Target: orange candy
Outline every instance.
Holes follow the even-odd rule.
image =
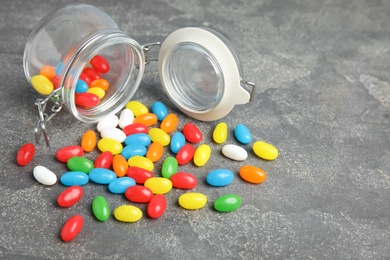
[[[151,126],[157,123],[158,119],[156,115],[153,113],[146,113],[144,114],[139,115],[134,119],[133,123],[141,123],[147,126]]]
[[[52,80],[56,74],[56,71],[52,66],[48,65],[44,65],[40,70],[40,75],[42,75],[49,79],[50,80]]]
[[[257,184],[264,182],[266,178],[266,172],[263,170],[257,167],[248,165],[243,165],[239,170],[239,174],[241,177],[243,179],[248,182],[252,183]]]
[[[109,86],[109,82],[107,80],[103,79],[97,79],[93,81],[92,81],[90,85],[90,88],[94,87],[98,87],[103,89],[105,91],[107,90]]]
[[[148,150],[146,156],[149,159],[153,162],[157,162],[163,156],[164,148],[162,144],[158,142],[153,142],[148,148]]]
[[[83,134],[81,142],[81,146],[85,152],[89,152],[93,150],[95,148],[96,144],[96,133],[92,130],[88,130]]]
[[[117,177],[121,177],[125,176],[129,167],[126,159],[123,155],[119,154],[118,154],[114,156],[113,161],[113,169]]]
[[[166,132],[166,133],[170,133],[174,131],[178,125],[178,116],[177,118],[176,114],[170,113],[164,118],[160,125],[160,128]]]

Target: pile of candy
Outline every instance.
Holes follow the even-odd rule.
[[[97,123],[97,131],[101,134],[99,141],[95,131],[89,130],[84,133],[81,139],[81,144],[63,147],[56,152],[56,158],[61,162],[66,163],[69,170],[60,177],[60,182],[67,187],[57,198],[58,205],[62,207],[70,207],[79,201],[83,194],[83,186],[90,181],[100,184],[107,185],[110,192],[116,194],[123,194],[131,203],[147,203],[147,213],[150,218],[158,218],[162,216],[167,206],[165,195],[173,188],[188,190],[192,190],[196,188],[198,181],[196,176],[187,172],[180,171],[179,167],[191,162],[198,167],[202,167],[208,162],[211,155],[211,148],[208,144],[202,143],[203,134],[195,124],[186,122],[181,131],[177,130],[179,123],[178,117],[174,113],[169,113],[165,105],[160,102],[155,102],[151,108],[152,112],[144,105],[137,101],[130,101],[120,113],[119,118],[116,114],[107,116]],[[183,209],[194,210],[203,208],[207,202],[207,197],[201,193],[193,191],[181,195],[178,199],[179,204]],[[207,174],[206,181],[210,186],[217,187],[229,185],[233,181],[235,173],[227,169],[221,168],[213,170]],[[82,229],[84,219],[80,214],[68,218],[61,231],[61,237],[63,241],[72,241]],[[124,222],[135,222],[141,219],[143,215],[142,210],[133,205],[121,205],[112,212],[116,220]],[[215,210],[221,212],[230,212],[239,208],[242,202],[240,196],[233,194],[226,194],[213,201]],[[250,165],[244,165],[239,170],[240,177],[247,182],[258,184],[266,180],[266,173],[260,168]],[[104,196],[96,196],[92,202],[92,211],[97,220],[106,221],[111,215],[111,210],[107,201]],[[270,144],[260,141],[255,141],[252,146],[255,154],[264,160],[274,160],[278,155],[277,149]],[[33,171],[34,178],[43,185],[54,185],[57,181],[57,175],[43,166],[36,166]],[[248,153],[244,148],[234,144],[227,144],[222,147],[222,154],[228,158],[238,161],[243,161],[247,159]],[[17,163],[22,166],[28,164],[34,156],[35,148],[33,144],[29,143],[22,146],[17,153]],[[240,144],[249,144],[252,140],[252,136],[248,128],[242,124],[238,124],[234,130],[234,136]],[[213,132],[213,140],[218,144],[222,144],[227,140],[228,128],[225,122],[218,123]],[[101,152],[94,162],[84,157],[84,153],[93,151],[97,147]],[[171,151],[165,158],[159,171],[155,171],[154,163],[162,159],[165,147]],[[156,127],[159,121],[160,125]]]

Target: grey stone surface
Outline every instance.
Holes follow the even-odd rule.
[[[120,28],[142,44],[161,40],[174,30],[187,26],[208,26],[226,35],[236,48],[243,62],[247,80],[254,81],[258,87],[252,104],[236,107],[224,120],[229,126],[228,142],[237,144],[232,133],[235,124],[244,123],[251,129],[254,140],[263,140],[273,144],[279,149],[280,155],[275,161],[264,161],[254,155],[249,144],[243,147],[250,153],[246,162],[234,162],[221,156],[221,146],[211,142],[211,133],[217,122],[196,122],[205,135],[203,142],[212,145],[212,158],[202,169],[189,164],[180,168],[196,174],[200,182],[196,190],[207,195],[209,202],[203,210],[185,211],[178,206],[177,199],[184,191],[174,190],[167,194],[168,206],[165,214],[158,221],[146,217],[133,224],[120,223],[112,217],[104,223],[94,220],[91,210],[92,197],[100,194],[105,195],[112,209],[122,204],[131,204],[122,196],[109,194],[106,186],[91,184],[85,186],[83,199],[73,207],[66,209],[56,206],[56,197],[65,188],[60,184],[45,188],[33,179],[32,170],[35,165],[44,165],[60,176],[67,167],[55,160],[54,153],[59,147],[79,143],[83,132],[96,126],[81,123],[64,111],[48,124],[54,148],[48,151],[41,143],[32,162],[27,167],[18,167],[15,162],[16,151],[24,143],[33,141],[33,129],[37,114],[34,100],[40,96],[28,85],[22,66],[24,45],[33,27],[47,13],[72,1],[4,1],[0,2],[0,93],[1,175],[0,194],[0,259],[299,259],[390,259],[390,50],[390,1],[339,0],[317,1],[304,0],[286,1],[261,0],[241,1],[167,1],[85,1],[102,9],[116,21]],[[237,174],[239,167],[244,164],[255,165],[264,169],[269,176],[262,185],[248,185],[237,176],[231,185],[221,188],[210,188],[203,180],[210,170],[220,167],[228,168]],[[152,63],[148,67],[141,85],[134,98],[150,107],[155,100],[163,101],[171,111],[179,115],[180,127],[193,120],[178,111],[166,97],[159,81],[156,65]],[[73,242],[63,243],[58,234],[65,220],[76,213],[86,218],[83,230]],[[242,197],[243,206],[235,212],[222,214],[212,210],[212,201],[226,193],[236,193]],[[99,152],[95,151],[85,156],[93,160]],[[156,176],[161,165],[160,161],[156,166]],[[145,212],[145,205],[137,205]]]

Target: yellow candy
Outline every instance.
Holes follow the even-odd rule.
[[[139,115],[149,113],[149,111],[147,107],[143,104],[137,101],[130,101],[126,104],[126,108],[131,110],[133,113],[135,117]]]
[[[278,154],[278,150],[272,145],[268,143],[262,141],[258,141],[254,143],[252,148],[253,148],[254,153],[261,158],[267,160],[273,160],[277,158]]]
[[[43,95],[48,95],[54,90],[54,86],[52,82],[46,77],[42,75],[36,75],[31,78],[31,83],[35,90],[39,93]]]
[[[121,143],[113,139],[109,138],[103,138],[99,140],[98,145],[99,150],[103,152],[108,151],[109,151],[114,155],[119,154],[121,153],[123,148]]]
[[[206,144],[203,144],[199,146],[195,151],[193,160],[195,165],[199,167],[204,166],[207,162],[209,159],[211,154],[211,150],[210,146]]]
[[[155,194],[164,194],[169,192],[172,188],[172,183],[169,179],[161,177],[154,177],[147,179],[144,184],[144,186],[150,189]]]
[[[213,132],[213,139],[216,143],[220,144],[226,141],[228,132],[228,128],[226,123],[222,122],[218,124],[217,125]]]
[[[114,210],[114,216],[118,221],[125,222],[136,222],[141,219],[143,214],[141,210],[137,207],[130,205],[121,205]]]
[[[167,146],[170,142],[170,137],[166,132],[159,128],[151,128],[148,133],[148,134],[153,142],[158,142],[162,144],[163,146]]]
[[[88,89],[87,92],[87,93],[91,93],[96,95],[101,99],[105,96],[105,92],[102,88],[98,87],[92,87]]]
[[[154,169],[154,165],[152,161],[148,158],[141,156],[136,155],[138,156],[133,156],[128,159],[128,165],[130,166],[134,166],[151,171]]]
[[[194,193],[186,193],[181,195],[178,200],[179,205],[185,209],[195,210],[198,209],[202,208],[206,205],[207,201],[207,197],[204,194],[200,193],[192,192]]]

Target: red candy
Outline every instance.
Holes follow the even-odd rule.
[[[71,157],[78,156],[83,156],[84,152],[83,148],[80,146],[75,145],[73,146],[67,146],[62,148],[57,151],[56,156],[57,159],[62,162],[67,162]]]
[[[25,166],[26,165],[32,160],[35,153],[35,148],[34,144],[30,143],[25,143],[27,144],[22,145],[18,151],[17,154],[16,159],[17,163],[21,166]]]
[[[97,71],[101,73],[106,73],[110,70],[110,66],[106,59],[103,56],[97,55],[96,56],[92,58],[90,62],[93,68]]]
[[[166,200],[165,196],[161,194],[156,194],[158,195],[153,196],[149,203],[147,207],[147,210],[149,217],[154,218],[158,218],[162,216],[166,209]]]
[[[193,145],[189,144],[185,144],[178,152],[176,155],[176,160],[177,160],[179,165],[183,165],[186,164],[191,161],[194,155],[195,151],[195,149]]]
[[[67,220],[61,230],[60,236],[63,241],[68,242],[72,240],[78,235],[82,228],[84,223],[83,217],[80,215],[74,215]]]
[[[195,188],[198,182],[196,177],[193,175],[189,173],[183,172],[178,172],[176,173],[170,177],[173,187],[180,189],[191,189]]]
[[[113,162],[113,155],[110,151],[106,151],[102,153],[95,159],[94,166],[96,168],[106,168],[106,169],[110,168]]]
[[[136,185],[135,186],[131,186],[125,191],[125,195],[128,200],[132,202],[141,203],[147,203],[151,200],[153,196],[153,192],[148,188],[144,186]]]
[[[147,134],[148,132],[148,127],[145,125],[141,123],[132,123],[134,124],[127,125],[127,126],[123,128],[123,132],[128,136],[132,134],[140,133],[144,133]]]
[[[100,100],[100,98],[96,95],[91,93],[85,92],[83,93],[76,93],[75,96],[75,104],[83,107],[93,107],[99,104]]]
[[[92,79],[84,73],[80,73],[82,74],[79,76],[79,80],[80,79],[87,83],[89,87],[91,85],[92,81]]]
[[[55,89],[59,88],[61,79],[59,75],[55,75],[51,80],[52,84],[53,82],[54,89]]]
[[[153,177],[153,173],[150,171],[146,169],[141,168],[134,166],[130,166],[132,167],[129,167],[127,172],[127,176],[133,178],[137,184],[144,184],[145,181],[150,178]]]
[[[83,188],[79,186],[71,186],[66,189],[58,196],[57,201],[58,205],[62,207],[69,207],[73,205],[78,202],[81,198],[83,194]]]
[[[198,143],[202,140],[203,136],[201,132],[198,127],[191,123],[186,123],[183,128],[183,134],[188,142],[194,143]]]
[[[92,68],[85,68],[82,73],[83,73],[91,79],[91,82],[95,80],[100,79],[102,78],[99,72]]]

